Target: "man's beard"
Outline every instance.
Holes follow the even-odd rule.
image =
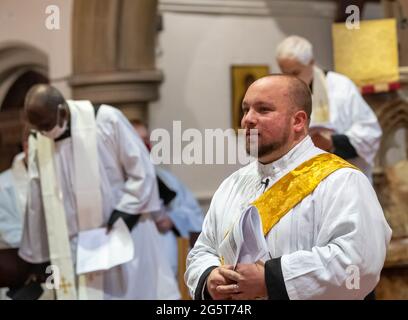
[[[290,134],[289,130],[285,130],[282,134],[281,138],[277,141],[272,142],[265,144],[260,145],[258,141],[257,146],[255,144],[258,140],[254,139],[255,141],[250,140],[246,140],[246,151],[248,155],[258,158],[261,158],[281,148],[286,145],[289,139],[289,134]]]

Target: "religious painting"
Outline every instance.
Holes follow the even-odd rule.
[[[269,74],[269,66],[265,65],[233,65],[231,68],[232,97],[232,126],[236,131],[241,128],[241,120],[243,116],[242,107],[242,102],[247,89],[254,81],[260,78]]]

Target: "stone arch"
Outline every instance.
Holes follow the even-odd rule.
[[[408,139],[408,103],[400,99],[396,99],[382,106],[378,113],[378,118],[383,131],[383,137],[378,154],[377,161],[377,166],[384,168],[386,165],[385,157],[388,149],[387,138],[398,129],[403,128],[406,130],[406,136]],[[408,154],[408,146],[406,146],[406,154]]]
[[[48,74],[49,70],[48,65],[48,58],[46,54],[40,50],[24,43],[12,42],[0,44],[0,112],[5,107],[4,102],[7,98],[9,92],[19,81],[21,82],[22,77],[26,79],[29,78],[28,82],[33,84],[38,83],[48,82]]]
[[[47,55],[40,50],[30,45],[19,42],[5,42],[0,45],[0,155],[0,171],[7,169],[11,164],[13,158],[17,153],[21,151],[21,142],[23,122],[22,115],[23,102],[26,94],[30,87],[38,83],[47,83],[49,71]]]

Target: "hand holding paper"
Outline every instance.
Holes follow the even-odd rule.
[[[128,262],[134,258],[134,245],[129,230],[124,221],[120,218],[114,223],[112,230],[108,233],[106,232],[106,228],[101,228],[80,232],[78,237],[77,258],[76,272],[79,274],[103,270],[107,270],[115,266]]]
[[[263,234],[260,216],[256,207],[251,205],[242,215],[221,243],[219,249],[219,253],[222,258],[224,264],[236,266],[239,263],[254,263],[260,260],[269,258],[269,251]]]

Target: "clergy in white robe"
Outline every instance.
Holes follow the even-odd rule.
[[[364,299],[375,287],[379,279],[391,233],[371,184],[363,173],[352,167],[339,168],[317,184],[316,188],[292,206],[265,235],[270,258],[250,264],[238,264],[234,271],[231,265],[223,265],[220,253],[220,244],[248,206],[264,193],[278,184],[281,178],[292,172],[293,176],[309,173],[293,170],[316,156],[327,153],[315,146],[307,132],[311,106],[311,98],[308,88],[303,82],[292,76],[276,75],[260,79],[250,86],[243,101],[244,116],[241,124],[250,136],[248,129],[258,129],[258,159],[229,176],[220,186],[214,195],[203,225],[202,233],[188,256],[185,278],[191,294],[196,299],[253,299],[258,298],[281,299]],[[298,194],[287,195],[284,187],[267,199],[273,204]],[[294,187],[299,195],[311,181]],[[357,284],[353,287],[353,273],[358,270]],[[276,213],[267,211],[267,216]],[[316,171],[324,169],[319,166]]]
[[[362,97],[357,88],[351,80],[345,76],[331,71],[325,72],[316,66],[313,55],[313,48],[309,40],[296,36],[289,36],[278,46],[276,57],[282,73],[293,75],[298,77],[310,86],[313,96],[313,102],[310,134],[315,144],[323,149],[334,153],[360,168],[371,181],[375,157],[380,145],[382,131],[375,114]],[[329,131],[321,130],[323,128],[329,129]]]
[[[23,222],[26,203],[28,180],[27,169],[24,161],[25,155],[24,153],[20,153],[14,157],[12,167],[0,174],[0,249],[18,248],[20,244],[23,226]],[[0,288],[0,300],[7,299],[6,293],[7,289]]]
[[[25,155],[24,153],[19,153],[14,159],[10,169],[0,174],[0,249],[5,248],[18,248],[20,244],[23,226],[23,222],[27,196],[28,176],[26,166],[24,161]]]
[[[0,249],[8,249],[12,248],[16,250],[15,253],[17,256],[17,250],[20,246],[23,229],[24,219],[26,210],[28,186],[29,182],[26,161],[26,154],[28,146],[28,141],[24,139],[23,144],[24,148],[24,152],[17,154],[13,160],[12,167],[8,170],[0,174]],[[38,299],[43,300],[53,299],[53,292],[46,289],[43,285],[40,290]],[[33,271],[25,267],[26,263],[24,261],[24,266],[20,264],[15,265],[21,273],[21,279],[30,275],[25,275],[25,271],[29,273]],[[0,299],[11,299],[6,293],[9,289],[0,289]],[[11,261],[2,260],[1,263],[14,265]],[[16,275],[11,275],[7,274],[8,279],[12,278]],[[13,251],[8,251],[10,256],[14,254]],[[20,259],[16,258],[19,263],[23,263]],[[28,133],[24,132],[25,139]]]
[[[159,200],[154,168],[143,143],[122,113],[113,107],[103,105],[95,108],[97,153],[97,163],[99,174],[103,224],[112,223],[112,217],[118,215],[126,220],[128,217],[139,215],[139,219],[134,227],[129,226],[134,245],[134,257],[131,261],[103,272],[103,298],[108,299],[179,299],[177,284],[172,274],[169,263],[161,253],[159,233],[150,213],[159,209]],[[26,98],[26,108],[39,108],[41,114],[42,108],[57,110],[54,104],[59,103],[57,112],[36,117],[36,109],[28,116],[30,123],[49,137],[55,139],[54,161],[58,180],[61,190],[73,260],[75,264],[77,238],[79,230],[79,218],[77,214],[77,206],[75,188],[74,148],[72,136],[76,120],[72,116],[82,102],[64,100],[61,94],[53,87],[41,85],[31,89]],[[30,189],[27,215],[19,254],[23,259],[32,263],[41,263],[51,260],[40,185],[41,179],[48,179],[40,175],[37,152],[29,156]],[[37,130],[37,141],[40,134]],[[72,114],[69,119],[66,114]]]
[[[166,186],[175,193],[174,197],[168,204],[163,206],[163,215],[171,220],[171,229],[161,232],[161,236],[167,257],[171,264],[175,276],[177,276],[178,268],[178,255],[177,236],[188,238],[190,237],[192,233],[200,233],[204,217],[202,210],[191,191],[178,179],[170,172],[160,167],[156,167],[156,172],[157,176]],[[160,220],[158,222],[160,227]]]

